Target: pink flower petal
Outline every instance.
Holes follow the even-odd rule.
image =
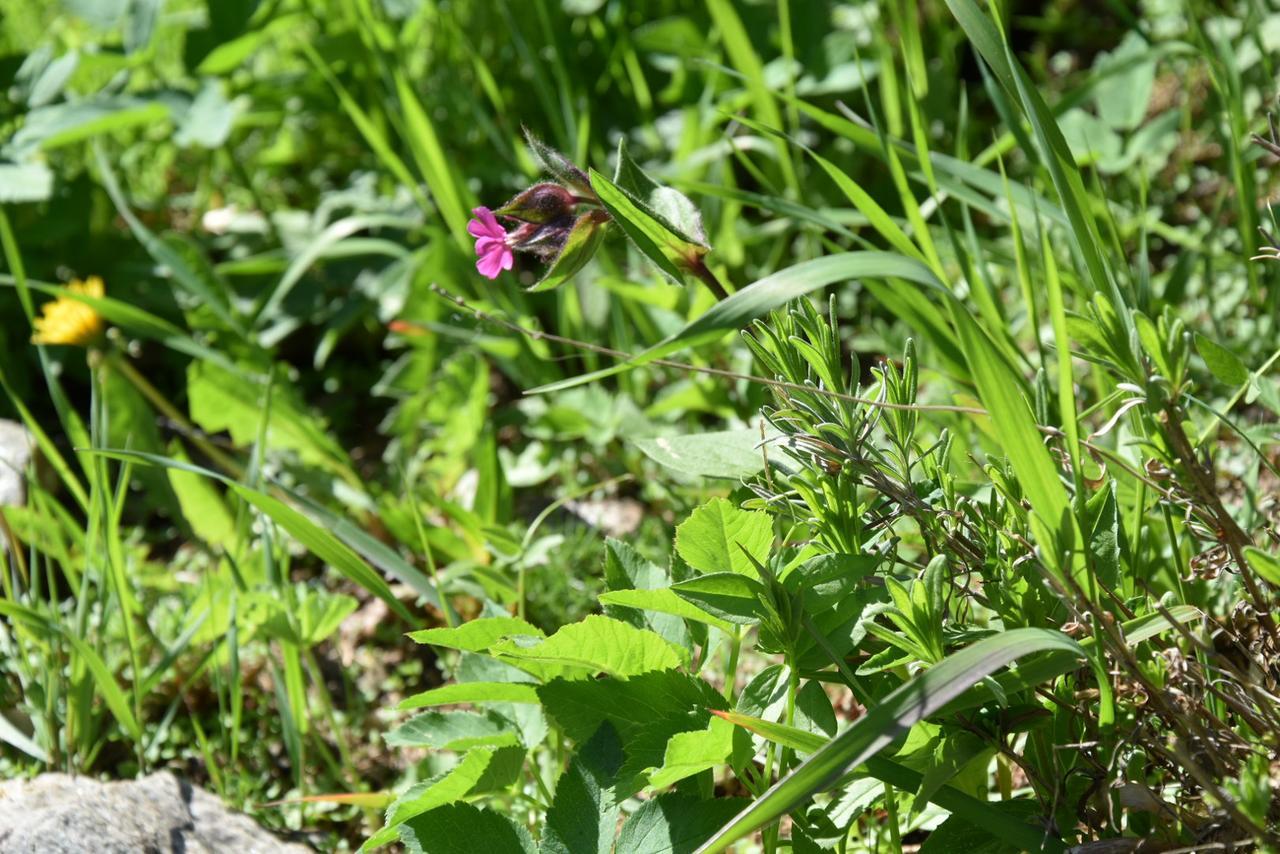
[[[475,251],[478,256],[486,255],[504,246],[505,242],[504,240],[486,236],[476,238],[475,247]]]
[[[487,278],[494,279],[504,270],[512,269],[514,261],[513,252],[503,244],[494,243],[490,249],[480,255],[476,265],[477,270]]]
[[[484,206],[473,209],[472,213],[476,218],[470,221],[468,225],[468,232],[474,237],[487,237],[500,240],[506,236],[506,231],[497,221],[492,212]]]

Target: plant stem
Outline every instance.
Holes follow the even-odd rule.
[[[690,264],[688,268],[695,276],[707,286],[718,299],[722,301],[728,298],[730,294],[724,285],[700,257],[696,262]]]
[[[741,630],[736,628],[730,638],[730,647],[725,676],[724,696],[731,706],[734,700],[736,677],[736,671],[741,650],[742,639]]]

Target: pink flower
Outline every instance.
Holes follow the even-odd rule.
[[[507,233],[490,210],[484,206],[475,208],[472,212],[475,218],[470,221],[467,227],[468,233],[476,238],[475,249],[478,259],[476,265],[478,272],[490,279],[496,279],[501,272],[512,268],[514,259]]]

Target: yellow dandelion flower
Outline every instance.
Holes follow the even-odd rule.
[[[42,306],[42,316],[34,320],[34,334],[31,341],[35,344],[89,346],[103,334],[104,320],[91,306],[68,296],[62,296]],[[67,287],[68,292],[93,297],[102,297],[104,293],[104,284],[98,276],[91,276],[86,281],[74,280]]]

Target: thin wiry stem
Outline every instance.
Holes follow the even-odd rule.
[[[659,358],[644,363],[690,372],[759,384],[773,388],[810,393],[874,408],[905,411],[954,413],[990,417],[989,410],[979,407],[939,404],[904,404],[852,395],[813,385],[806,385],[716,368],[700,366]],[[433,283],[428,286],[437,296],[469,313],[479,321],[497,326],[533,340],[544,340],[626,361],[634,360],[638,355],[522,326],[504,318],[490,314],[472,305],[464,299]],[[1176,503],[1176,496],[1145,475],[1109,449],[1082,438],[1079,444],[1096,456],[1105,458],[1161,495],[1165,500]],[[1054,438],[1065,438],[1065,434],[1056,427],[1036,424],[1038,431]],[[422,329],[411,322],[397,321],[394,327],[403,331]]]

